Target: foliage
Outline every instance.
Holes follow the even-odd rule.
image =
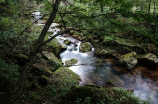
[[[144,101],[139,99],[140,98],[135,97],[133,93],[127,90],[122,89],[118,88],[110,89],[103,88],[99,88],[93,87],[85,86],[83,87],[77,87],[75,88],[69,93],[64,97],[65,103],[63,104],[66,104],[66,102],[70,102],[71,101],[73,103],[82,104],[80,103],[87,104],[93,104],[91,103],[98,104],[120,104],[124,103],[129,104],[148,104],[148,101]]]
[[[15,85],[18,79],[19,75],[19,70],[18,66],[13,63],[7,63],[2,59],[0,59],[0,74],[1,72],[0,79],[0,83],[1,81],[0,86],[0,87],[2,90],[3,92],[3,89],[5,93],[12,93],[10,92],[11,90],[11,85]]]

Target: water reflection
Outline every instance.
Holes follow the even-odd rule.
[[[118,69],[116,71],[116,67],[111,64],[111,62],[107,62],[107,60],[100,58],[94,56],[94,51],[89,52],[85,53],[81,53],[80,54],[79,49],[80,41],[78,45],[76,48],[76,50],[74,50],[74,48],[73,44],[70,45],[66,48],[69,49],[60,54],[60,56],[63,62],[74,58],[78,60],[78,63],[74,66],[69,67],[69,68],[80,76],[82,80],[79,85],[82,86],[88,83],[93,83],[100,86],[107,87],[106,83],[109,81],[112,81],[115,85],[117,87],[122,87],[128,89],[133,89],[135,95],[142,99],[147,100],[154,102],[154,104],[157,104],[158,100],[158,84],[154,81],[153,81],[148,78],[144,78],[141,73],[133,73],[129,72],[126,70],[122,69]],[[68,39],[72,41],[75,39],[67,37],[63,37],[63,39]],[[121,70],[121,74],[120,72],[118,72],[118,70],[120,71]],[[72,51],[69,50],[72,48]],[[123,73],[128,73],[126,74],[122,74]],[[60,42],[62,43],[61,39]],[[62,38],[61,35],[60,38]],[[58,38],[59,40],[59,37]]]

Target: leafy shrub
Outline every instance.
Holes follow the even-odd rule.
[[[12,63],[9,63],[9,64],[4,61],[5,60],[0,59],[0,74],[1,72],[0,77],[0,88],[3,92],[10,93],[11,89],[10,90],[11,87],[11,83],[13,85],[17,82],[19,74],[18,70],[18,66]]]

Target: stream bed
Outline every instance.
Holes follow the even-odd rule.
[[[64,63],[67,60],[73,59],[77,59],[78,61],[78,63],[68,68],[70,69],[81,77],[80,86],[84,86],[86,84],[91,83],[104,87],[109,87],[111,86],[107,86],[107,82],[112,82],[117,87],[128,89],[132,89],[134,90],[134,94],[138,97],[145,100],[148,100],[154,103],[154,104],[158,104],[158,86],[157,82],[150,79],[151,78],[143,77],[141,73],[136,73],[138,72],[132,73],[129,72],[125,74],[121,73],[119,73],[114,69],[122,69],[118,67],[113,65],[111,61],[111,59],[107,59],[101,58],[94,56],[94,52],[95,50],[92,46],[92,51],[84,53],[82,53],[79,51],[79,47],[81,43],[81,41],[79,41],[71,37],[65,37],[60,35],[56,37],[60,43],[66,46],[67,48],[67,50],[66,50],[59,55]],[[51,27],[54,26],[54,27],[53,29],[49,29],[48,31],[52,31],[52,33],[56,33],[61,30],[55,26],[59,24],[53,23]],[[75,44],[66,45],[62,42],[67,39],[70,40],[72,43],[76,41],[78,41],[77,46],[73,45]],[[35,25],[44,25],[43,23],[41,24],[41,20],[40,22]],[[139,70],[143,67],[137,67],[136,70]]]
[[[64,62],[67,60],[73,59],[77,59],[78,61],[78,63],[73,66],[69,67],[72,71],[76,73],[80,76],[82,80],[79,85],[82,86],[83,86],[89,83],[95,84],[99,86],[106,87],[111,87],[107,85],[107,82],[113,82],[117,88],[118,87],[128,89],[132,89],[134,90],[134,94],[138,97],[145,100],[148,100],[154,103],[154,104],[158,104],[158,83],[157,85],[156,81],[152,81],[151,79],[143,77],[140,73],[138,73],[134,74],[130,73],[125,74],[119,73],[113,68],[120,68],[112,65],[114,64],[109,63],[108,59],[99,58],[94,56],[94,48],[92,51],[84,53],[79,52],[79,48],[80,42],[79,42],[77,47],[74,46],[74,44],[69,44],[71,45],[67,46],[67,50],[61,53],[60,56],[63,62]],[[56,38],[60,41],[59,42],[63,43],[63,40],[68,39],[72,41],[75,41],[75,39],[68,37],[59,36]],[[136,68],[139,70],[140,67]],[[63,39],[62,41],[59,39]]]

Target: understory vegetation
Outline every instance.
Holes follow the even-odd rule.
[[[148,104],[148,101],[141,100],[135,96],[131,90],[127,90],[120,88],[104,88],[91,84],[81,87],[79,86],[80,77],[68,68],[70,66],[77,62],[77,60],[69,60],[73,63],[67,62],[67,67],[66,67],[60,59],[59,54],[67,48],[58,42],[56,38],[45,44],[39,48],[37,54],[34,50],[37,43],[43,28],[43,26],[35,25],[37,21],[33,20],[30,13],[40,11],[44,17],[40,18],[47,21],[55,4],[55,0],[48,0],[0,0],[0,76],[0,102],[3,104],[38,104],[42,103],[49,104]],[[53,22],[56,23],[60,23],[60,28],[62,31],[66,30],[70,27],[70,31],[66,32],[67,35],[89,42],[96,48],[102,49],[106,47],[107,49],[111,50],[115,49],[120,54],[124,54],[135,50],[138,53],[143,53],[150,52],[158,55],[158,5],[158,0],[62,0],[57,11],[57,14]],[[22,80],[22,73],[25,72],[25,68],[29,69],[26,73],[25,77],[22,83],[23,86],[16,95],[17,95],[12,103],[16,91],[18,91],[20,80]],[[43,51],[47,51],[52,53],[52,59],[47,57]],[[50,34],[48,31],[42,42],[48,40]],[[120,43],[120,47],[115,47]],[[36,53],[32,57],[32,53]]]

